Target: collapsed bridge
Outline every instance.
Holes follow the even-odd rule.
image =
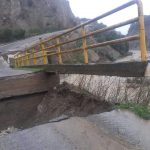
[[[133,0],[123,5],[103,14],[89,21],[77,26],[70,29],[64,32],[53,37],[50,37],[44,40],[40,40],[37,44],[33,45],[32,46],[20,51],[15,55],[14,60],[11,65],[16,68],[41,68],[48,72],[53,72],[63,74],[81,74],[104,75],[110,76],[133,77],[142,77],[146,75],[148,71],[147,68],[148,65],[145,35],[144,19],[142,2],[139,0]],[[141,53],[141,61],[129,62],[113,63],[93,64],[89,63],[89,52],[96,48],[99,48],[104,46],[117,44],[127,42],[135,41],[135,39],[139,41]],[[86,27],[99,20],[109,16],[133,5],[137,5],[138,17],[107,27],[88,33],[86,31]],[[139,34],[122,38],[117,39],[94,44],[88,44],[87,39],[93,35],[102,34],[107,31],[128,25],[134,23],[138,21],[139,27]],[[73,55],[78,52],[83,52],[83,54],[79,54],[84,56],[84,64],[67,64],[63,63],[63,58],[69,54]],[[64,46],[74,42],[80,41],[82,43],[80,47],[73,48],[73,46],[68,49],[64,49]],[[66,40],[66,37],[73,32],[80,32],[81,36],[73,39]],[[52,63],[52,59],[55,59],[54,63]]]

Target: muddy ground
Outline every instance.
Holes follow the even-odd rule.
[[[23,97],[19,97],[11,98],[4,100],[0,102],[0,115],[1,121],[0,126],[0,130],[4,130],[12,126],[16,128],[23,129],[33,127],[33,126],[49,122],[52,119],[64,115],[62,114],[69,116],[67,117],[76,116],[87,116],[90,114],[95,114],[112,110],[112,105],[109,103],[99,99],[92,95],[73,86],[66,83],[64,83],[58,86],[46,93],[25,96]]]
[[[51,117],[49,118],[54,118],[64,114],[70,117],[73,116],[80,116],[84,117],[90,114],[95,114],[107,111],[110,111],[112,108],[111,104],[109,104],[109,103],[99,99],[87,92],[79,89],[76,87],[72,85],[66,84],[68,83],[64,83],[55,88],[53,92],[48,92],[44,97],[42,101],[38,106],[38,118],[47,117],[45,118]]]

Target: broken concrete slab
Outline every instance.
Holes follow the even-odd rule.
[[[74,117],[64,121],[62,121],[58,123],[50,123],[35,127],[22,131],[1,137],[0,140],[0,149],[3,150],[56,150],[107,150],[131,150],[130,145],[129,147],[119,143],[119,141],[116,141],[110,137],[111,136],[104,134],[102,130],[98,129],[95,125],[83,118]]]
[[[114,110],[114,111],[93,115],[87,117],[87,120],[93,122],[91,123],[95,123],[96,126],[111,135],[115,138],[117,138],[127,143],[129,143],[139,150],[149,150],[150,148],[150,137],[149,139],[150,131],[150,121],[148,120],[144,120],[140,118],[132,112],[119,110]]]
[[[58,76],[55,74],[47,73],[43,72],[39,72],[37,73],[31,73],[19,75],[6,77],[1,77],[0,80],[0,99],[2,99],[17,96],[26,95],[43,92],[47,91],[52,88],[59,84],[59,76]]]
[[[90,64],[86,65],[84,64],[80,64],[68,65],[70,64],[57,65],[47,64],[47,65],[27,66],[30,68],[42,68],[46,70],[48,72],[56,72],[60,74],[78,74],[93,75],[110,76],[128,77],[143,77],[145,76],[145,72],[148,64],[147,62],[120,62],[118,63],[112,63]]]

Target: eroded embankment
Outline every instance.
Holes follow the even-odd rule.
[[[73,86],[66,83],[64,83],[62,84],[57,86],[53,91],[49,91],[44,97],[42,101],[38,106],[38,118],[54,118],[59,116],[63,114],[70,116],[86,116],[90,114],[95,114],[111,110],[111,104],[102,100],[95,98],[95,96],[91,95],[91,94],[84,91],[82,91]]]
[[[1,121],[0,126],[0,130],[2,130],[6,129],[11,126],[21,129],[32,127],[40,124],[49,122],[49,120],[62,115],[65,114],[69,116],[86,116],[90,114],[94,114],[111,110],[112,109],[111,104],[108,103],[96,98],[90,94],[79,90],[73,86],[66,84],[68,83],[64,83],[60,85],[59,85],[54,88],[49,90],[48,92],[44,92],[40,93],[17,97],[4,99],[0,103],[0,115]]]

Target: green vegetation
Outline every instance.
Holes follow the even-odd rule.
[[[21,39],[25,38],[25,30],[21,29],[12,29],[6,28],[4,29],[0,29],[0,43],[4,42],[8,42]]]
[[[25,30],[21,29],[17,29],[12,32],[12,37],[17,40],[25,38],[25,32],[26,34]]]
[[[73,54],[73,61],[75,62],[84,63],[84,56],[82,52],[77,52]]]
[[[0,29],[0,43],[11,42],[17,40],[24,39],[25,37],[29,37],[45,33],[49,33],[54,32],[60,30],[60,28],[58,27],[53,28],[55,27],[51,28],[50,28],[43,30],[44,29],[39,29],[37,28],[31,29],[28,31],[26,31],[22,29],[12,29],[8,28]]]
[[[0,42],[9,42],[12,38],[12,30],[10,29],[4,29],[2,30],[1,28],[0,33]]]
[[[76,43],[77,48],[81,48],[83,46],[83,42],[81,38],[80,40],[77,40]]]
[[[132,103],[128,103],[124,104],[119,104],[116,108],[120,109],[124,109],[129,110],[133,112],[140,117],[144,119],[149,120],[150,118],[150,108],[149,110],[148,106],[140,104]]]

